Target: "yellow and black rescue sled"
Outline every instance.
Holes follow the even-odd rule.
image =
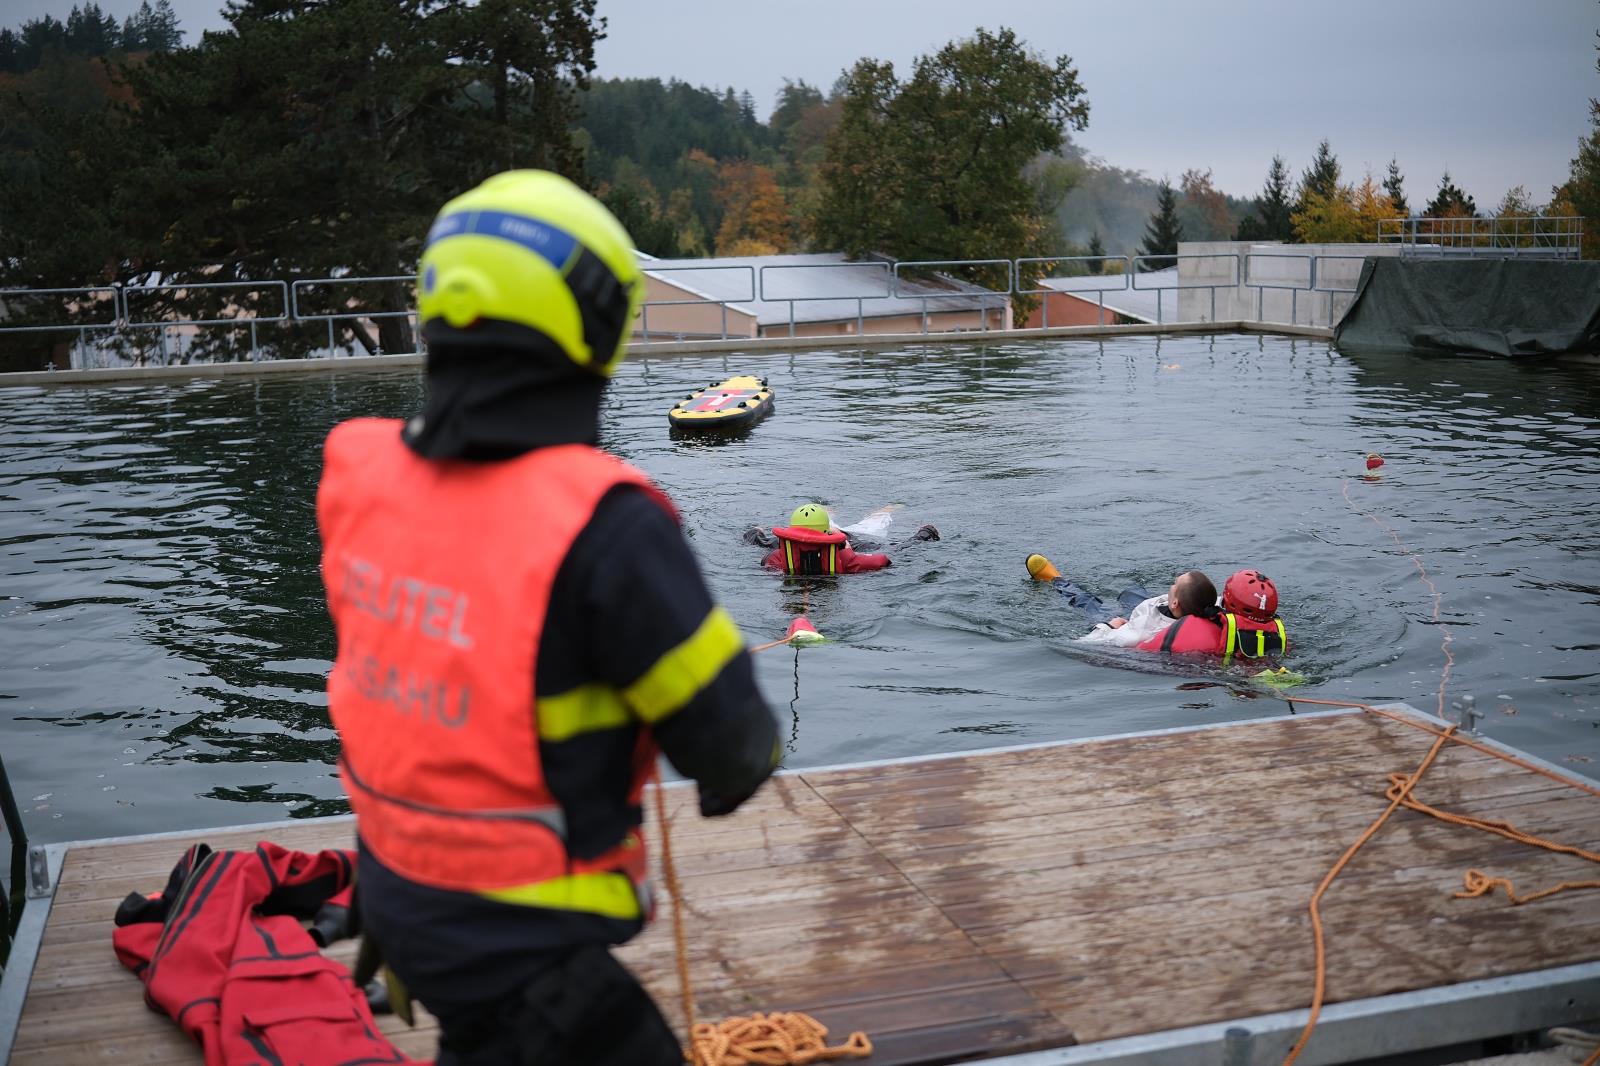
[[[695,432],[748,427],[767,415],[774,407],[774,393],[764,379],[743,375],[731,377],[719,383],[712,383],[690,394],[676,403],[668,413],[669,424],[675,429]]]

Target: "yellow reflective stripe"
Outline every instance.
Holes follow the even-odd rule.
[[[828,573],[833,574],[838,574],[838,545],[834,544],[829,544]]]
[[[614,687],[600,683],[589,683],[553,696],[538,698],[536,705],[536,716],[539,736],[543,741],[556,742],[564,741],[580,734],[625,726],[633,719],[620,694]]]
[[[617,872],[596,872],[561,876],[532,884],[480,891],[480,896],[508,904],[587,912],[618,919],[638,919],[643,914],[635,887],[625,874]]]
[[[1287,650],[1287,643],[1286,630],[1284,624],[1281,620],[1275,618],[1274,621],[1280,642],[1280,647],[1279,651],[1286,654]]]
[[[726,664],[743,651],[744,643],[735,623],[722,607],[714,607],[693,635],[661,657],[642,677],[624,690],[623,696],[639,717],[648,723],[658,722],[688,703],[701,689],[718,675]]]
[[[1231,613],[1225,613],[1226,625],[1226,638],[1222,664],[1227,665],[1235,651],[1237,638],[1237,628],[1236,617]]]
[[[795,563],[792,544],[788,540],[784,540],[783,544],[786,572],[790,574],[796,573]]]

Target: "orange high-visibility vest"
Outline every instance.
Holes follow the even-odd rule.
[[[638,485],[676,517],[671,504],[639,470],[584,444],[546,447],[501,462],[435,461],[419,457],[403,443],[398,420],[356,419],[337,426],[327,438],[316,510],[323,543],[322,573],[339,644],[328,686],[330,712],[342,744],[340,770],[365,846],[386,866],[410,880],[450,890],[485,892],[621,871],[643,892],[646,856],[637,830],[604,854],[583,861],[568,855],[564,842],[566,818],[542,775],[534,693],[537,651],[557,570],[602,497],[615,485]],[[628,786],[636,804],[657,749],[642,731]],[[581,891],[558,893],[564,905],[585,910]]]

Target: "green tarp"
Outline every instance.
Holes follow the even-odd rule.
[[[1503,259],[1368,258],[1363,265],[1353,303],[1335,330],[1335,343],[1342,348],[1492,355],[1509,357],[1574,352],[1600,352],[1600,262]]]

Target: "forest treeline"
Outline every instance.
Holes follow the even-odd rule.
[[[747,92],[648,79],[593,79],[594,47],[607,28],[589,0],[232,0],[224,27],[187,44],[167,0],[148,1],[120,25],[93,3],[0,32],[0,288],[148,282],[246,282],[260,279],[409,273],[432,215],[446,198],[502,168],[531,165],[560,171],[593,190],[622,218],[642,250],[663,257],[825,250],[929,260],[1172,253],[1178,240],[1368,240],[1380,219],[1409,214],[1600,214],[1600,111],[1566,182],[1541,203],[1519,186],[1486,213],[1445,174],[1430,195],[1409,193],[1397,160],[1382,177],[1346,175],[1325,140],[1297,176],[1282,157],[1269,161],[1261,193],[1243,199],[1223,194],[1199,164],[1158,180],[1089,156],[1072,139],[1090,123],[1090,96],[1069,56],[1043,57],[1007,29],[978,30],[901,70],[867,56],[827,88],[789,80],[767,109]],[[404,285],[363,298],[375,309],[406,306]],[[232,290],[217,301],[260,299]]]

